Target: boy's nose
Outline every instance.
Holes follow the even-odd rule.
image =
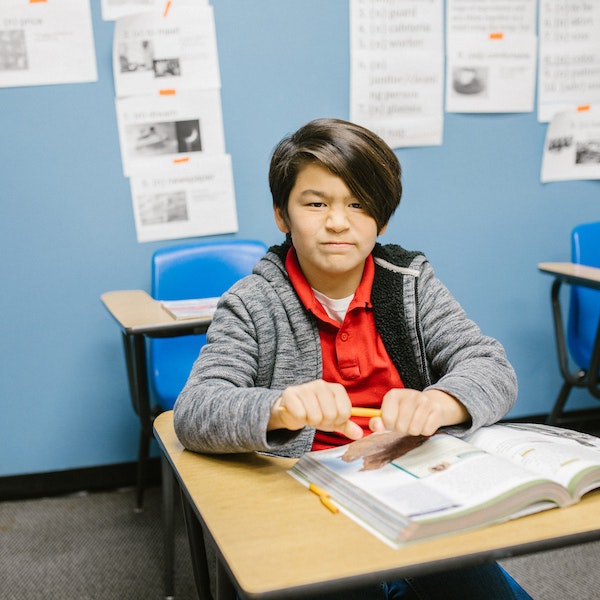
[[[327,225],[329,228],[337,231],[342,230],[348,227],[348,221],[346,213],[343,209],[333,209],[329,211],[327,221]]]

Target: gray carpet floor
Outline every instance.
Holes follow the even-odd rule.
[[[62,497],[0,503],[0,600],[150,600],[163,598],[162,542],[159,488],[151,488],[146,491],[145,510],[141,513],[134,513],[134,489]],[[600,599],[600,541],[586,544],[500,561],[503,565],[536,600]],[[179,507],[176,522],[176,562],[175,583],[177,600],[196,600],[191,566],[181,511]]]
[[[135,494],[133,489],[13,502],[0,503],[0,600],[148,600],[164,598],[160,488],[153,487],[146,490],[144,508],[141,513],[134,512]],[[176,524],[175,584],[177,600],[197,600],[181,510],[178,505]]]

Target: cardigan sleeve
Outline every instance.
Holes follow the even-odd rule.
[[[308,324],[299,304],[284,296],[284,301],[280,298],[281,290],[276,291],[260,277],[252,276],[241,281],[222,297],[207,333],[207,340],[193,366],[189,377],[174,406],[174,425],[179,439],[186,448],[197,452],[212,453],[225,453],[259,451],[285,456],[299,456],[310,448],[315,430],[306,428],[296,432],[285,430],[266,432],[272,405],[286,387],[320,377],[320,359],[318,333]]]
[[[453,433],[466,434],[482,426],[492,424],[504,417],[514,404],[518,390],[516,375],[499,341],[483,334],[477,324],[470,320],[461,306],[442,283],[436,277],[432,268],[428,262],[424,262],[417,283],[418,313],[427,363],[430,370],[431,383],[429,387],[444,391],[456,397],[467,409],[471,417],[471,423],[466,427],[453,427]]]

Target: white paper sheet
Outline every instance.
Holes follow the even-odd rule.
[[[117,97],[155,93],[164,89],[204,89],[221,87],[213,9],[207,5],[184,6],[174,3],[166,15],[161,11],[152,11],[118,19],[115,24],[113,51],[113,72]]]
[[[469,0],[447,0],[447,22],[448,34],[456,35],[472,33],[480,33],[487,34],[494,32],[529,35],[535,32],[536,4],[537,0]]]
[[[131,177],[130,182],[137,236],[139,242],[191,237],[235,232],[238,228],[231,160],[229,155],[196,157],[185,163],[173,164],[157,173],[147,172]]]
[[[194,90],[177,93],[173,95],[137,96],[116,99],[116,108],[124,175],[128,176],[151,169],[159,170],[198,154],[225,154],[225,149],[220,94],[220,90]]]
[[[535,0],[508,0],[500,3],[495,0],[447,0],[447,15],[446,110],[450,112],[492,113],[503,112],[530,112],[534,110],[537,52],[537,39],[535,35]]]
[[[115,20],[130,15],[148,11],[150,12],[159,10],[163,13],[167,13],[173,6],[185,4],[204,5],[208,5],[208,0],[101,0],[101,8],[103,20]]]
[[[441,0],[406,0],[400,4],[382,0],[350,0],[351,66],[350,119],[376,132],[392,147],[441,145],[443,132],[443,24]]]
[[[165,6],[165,0],[101,0],[101,10],[103,20],[115,20],[125,16],[143,12],[155,10]]]
[[[555,114],[547,129],[541,172],[541,182],[547,182],[565,180],[579,180],[600,179],[600,111],[592,109],[583,111],[573,110]]]
[[[575,109],[579,106],[591,104],[600,104],[600,2],[576,0],[540,0],[539,28],[540,34],[539,66],[538,71],[538,122],[549,122],[556,113]]]
[[[0,87],[4,87],[91,82],[96,81],[98,77],[89,0],[58,0],[30,3],[23,0],[2,0],[0,11]]]
[[[532,112],[534,108],[536,65],[536,36],[468,34],[448,42],[447,59],[446,92],[446,111],[451,112],[487,113],[510,112]]]

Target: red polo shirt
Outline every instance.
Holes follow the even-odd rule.
[[[372,256],[367,257],[361,282],[356,290],[344,320],[341,324],[330,317],[323,306],[316,298],[301,270],[297,260],[295,250],[291,247],[286,258],[286,266],[291,282],[305,307],[317,318],[322,354],[324,381],[340,383],[344,386],[354,406],[379,408],[385,393],[390,389],[403,387],[402,381],[385,348],[376,327],[371,302],[371,291],[374,275],[374,264]],[[332,432],[317,431],[312,449],[316,450],[344,444],[350,442],[345,436]],[[369,419],[362,417],[352,417],[362,427],[366,434],[370,433],[368,426]]]

